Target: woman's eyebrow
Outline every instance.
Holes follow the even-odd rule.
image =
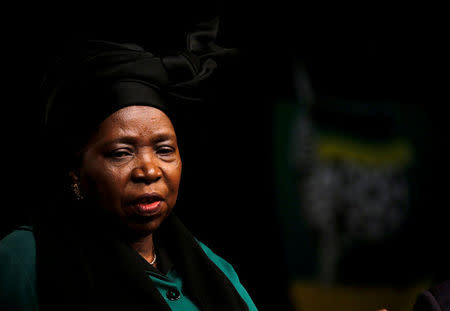
[[[105,146],[115,144],[121,143],[124,144],[134,144],[138,141],[138,137],[134,136],[126,136],[117,138],[114,139],[106,140],[101,143],[101,145]]]
[[[169,133],[158,133],[160,134],[156,134],[153,138],[152,136],[152,141],[157,142],[159,142],[171,140],[175,140],[176,138],[177,137],[173,134]]]
[[[128,144],[132,145],[137,144],[140,138],[139,136],[124,136],[118,138],[107,140],[101,143],[102,146],[106,146],[116,144]],[[176,136],[174,134],[166,133],[160,133],[158,134],[152,135],[151,140],[151,142],[156,143],[162,142],[165,141],[176,140]]]

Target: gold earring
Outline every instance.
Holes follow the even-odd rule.
[[[79,180],[77,175],[73,172],[69,172],[69,174],[72,180],[72,184],[71,187],[76,199],[79,200],[83,200],[84,198],[82,194],[81,193]]]
[[[81,193],[80,189],[79,184],[78,182],[74,181],[72,185],[72,189],[75,195],[75,198],[78,200],[83,200],[84,198]]]

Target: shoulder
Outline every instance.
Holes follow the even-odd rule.
[[[436,285],[425,291],[420,294],[415,302],[414,311],[445,311],[450,310],[450,280],[448,280]]]
[[[34,236],[31,227],[20,227],[0,240],[0,309],[6,306],[13,310],[31,310],[35,309],[36,297],[35,289],[36,279],[36,248]]]
[[[0,240],[0,250],[4,251],[8,250],[15,251],[22,251],[27,250],[31,247],[34,247],[35,244],[33,230],[31,226],[21,226],[16,229],[1,239]]]
[[[231,264],[221,257],[214,252],[207,246],[203,243],[197,240],[198,243],[202,249],[211,261],[232,281],[239,281],[238,275]]]
[[[2,264],[1,266],[3,267],[8,264],[19,265],[23,268],[29,268],[34,267],[35,263],[36,255],[36,246],[33,232],[31,227],[26,226],[22,226],[13,231],[2,239],[0,242],[0,260]]]
[[[235,270],[231,264],[211,250],[210,248],[203,243],[197,240],[198,243],[202,249],[208,257],[226,276],[231,282],[245,302],[246,302],[248,306],[250,311],[257,310],[255,305],[247,291],[241,283],[237,274]]]
[[[2,239],[0,241],[0,255],[2,260],[14,258],[13,259],[24,265],[29,265],[35,262],[36,247],[35,242],[34,235],[31,227],[27,226],[22,226],[13,231]]]

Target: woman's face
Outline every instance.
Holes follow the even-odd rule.
[[[133,231],[137,233],[150,233],[157,229],[161,223],[170,213],[176,202],[180,180],[182,164],[179,152],[174,128],[169,118],[161,111],[155,108],[146,106],[130,106],[117,111],[101,123],[98,131],[83,150],[82,157],[82,162],[79,172],[81,189],[85,197],[94,201],[107,211],[118,217],[120,221]]]

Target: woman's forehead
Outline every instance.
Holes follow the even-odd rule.
[[[133,129],[133,128],[138,129],[141,127],[146,128],[151,128],[156,129],[160,127],[173,127],[170,119],[165,113],[158,109],[153,107],[147,106],[128,106],[117,111],[112,114],[100,124],[101,128],[103,126],[120,128]]]
[[[159,109],[147,106],[130,106],[120,109],[111,115],[101,123],[96,136],[99,138],[111,139],[123,137],[136,137],[136,138],[148,136],[175,136],[175,130],[170,120],[165,113],[160,110]]]

